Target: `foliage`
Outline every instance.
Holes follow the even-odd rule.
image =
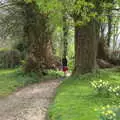
[[[63,43],[62,38],[63,34],[62,31],[62,27],[58,27],[54,30],[52,38],[53,41],[52,44],[53,51],[55,55],[60,57],[61,58],[62,58],[63,48]]]
[[[63,34],[62,27],[57,27],[55,31],[54,30],[53,39],[53,50],[55,55],[60,57],[60,59],[62,59],[63,53]],[[69,30],[67,38],[68,44],[68,49],[67,51],[68,55],[67,53],[68,65],[69,69],[71,69],[72,70],[74,66],[74,30],[72,26],[70,29],[69,27]]]
[[[0,70],[0,96],[4,96],[8,95],[14,91],[16,91],[18,88],[23,87],[26,85],[34,83],[41,81],[40,80],[37,75],[36,75],[33,73],[29,74],[25,74],[22,70],[21,68],[16,68],[18,69],[12,69]]]
[[[90,0],[91,1],[83,0],[67,0],[63,1],[63,0],[62,1],[56,0],[36,0],[36,2],[40,9],[40,11],[44,13],[49,15],[51,19],[51,21],[54,25],[58,24],[56,25],[64,24],[61,22],[62,20],[63,13],[68,13],[66,14],[74,18],[79,17],[77,16],[81,17],[76,23],[76,25],[81,25],[87,23],[92,19],[94,18],[96,19],[97,17],[100,21],[100,19],[104,19],[104,17],[99,15],[102,14],[107,13],[108,10],[114,7],[116,7],[116,4],[118,4],[118,1],[115,1],[115,4],[113,4],[113,0],[102,1]]]
[[[100,81],[92,81],[91,84],[93,88],[95,88],[98,94],[109,94],[108,88],[109,90],[109,85],[108,81],[104,82],[103,80],[98,80]]]
[[[108,90],[110,91],[108,92],[110,92],[114,95],[118,97],[120,97],[120,85],[113,85],[115,86],[110,86]]]
[[[60,1],[56,0],[36,0],[36,4],[39,6],[40,12],[48,16],[49,18],[49,22],[50,28],[55,28],[55,27],[60,25],[61,27],[62,23],[62,12],[61,12],[63,8],[63,7]]]
[[[69,25],[73,24],[72,18],[78,17],[80,15],[81,19],[78,20],[76,24],[80,25],[89,22],[91,18],[92,19],[98,16],[99,14],[99,12],[97,11],[107,11],[108,9],[112,8],[112,4],[113,5],[111,0],[107,1],[101,1],[99,2],[94,0],[90,0],[89,2],[86,0],[76,0],[78,1],[72,0],[67,0],[63,1],[55,0],[24,0],[27,4],[32,3],[34,3],[38,5],[39,6],[39,10],[40,14],[42,14],[49,17],[49,23],[48,22],[47,25],[49,24],[49,27],[52,29],[57,27],[60,26],[64,26],[62,18],[63,18],[63,14],[65,13],[65,15],[69,18],[68,21]],[[68,51],[70,55],[68,56],[70,63],[69,67],[70,66],[72,68],[74,61],[72,58],[74,53],[73,50],[74,46],[71,45],[71,42],[69,46],[71,48]],[[22,13],[25,13],[21,10],[25,10],[24,9],[20,9],[20,16],[22,19],[18,18],[20,19],[20,23],[24,25],[25,21],[25,19]],[[16,9],[17,12],[17,5],[20,5],[19,7],[21,8],[21,4],[17,4],[17,1],[16,3],[15,10],[14,9],[12,10],[14,13]],[[58,39],[55,40],[58,41],[54,44],[57,46],[59,43],[58,40],[59,39],[58,37],[60,36],[57,36]],[[22,30],[20,31],[23,31],[23,27],[22,25]],[[16,16],[15,16],[16,18],[18,17]],[[74,31],[73,29],[72,33]],[[14,23],[13,25],[15,25]],[[8,23],[9,25],[9,22]],[[56,44],[57,43],[57,45]]]
[[[68,64],[69,70],[73,70],[74,68],[75,61],[74,58],[69,58],[68,60]]]
[[[68,63],[69,69],[73,70],[74,69],[75,57],[75,51],[74,38],[73,40],[74,36],[74,29],[72,27],[69,29],[68,42]]]
[[[18,82],[24,86],[26,86],[26,85],[40,82],[39,76],[37,74],[33,72],[27,74],[22,71],[22,69],[18,69],[16,72],[15,77],[17,78],[17,82]]]
[[[0,70],[0,96],[4,96],[8,95],[13,92],[20,88],[25,86],[31,84],[37,83],[42,81],[55,79],[61,76],[61,75],[63,76],[61,72],[57,71],[50,70],[46,76],[43,76],[39,77],[36,73],[30,72],[32,73],[27,74],[23,72],[22,68],[18,68],[16,69],[12,69]]]
[[[95,95],[94,90],[89,83],[93,81],[93,80],[98,81],[101,79],[106,82],[107,81],[109,81],[110,84],[114,83],[115,84],[120,84],[120,80],[119,82],[120,76],[120,72],[117,72],[116,69],[107,69],[105,70],[101,70],[96,73],[92,74],[88,74],[79,76],[74,76],[64,81],[63,82],[58,89],[57,92],[55,99],[53,103],[50,107],[49,110],[49,114],[50,120],[80,120],[98,120],[100,116],[99,117],[99,112],[97,115],[95,111],[94,112],[94,108],[95,108],[99,110],[101,105],[102,106],[111,105],[120,103],[120,101],[119,97],[117,97],[111,96],[111,97]]]
[[[18,81],[17,83],[17,77],[16,79],[17,72],[16,74],[17,70],[18,69],[11,70],[13,69],[8,69],[6,70],[0,70],[0,96],[5,96],[16,90],[17,88],[21,86],[21,83],[20,85]],[[21,79],[23,79],[22,76]]]
[[[62,71],[56,70],[48,70],[48,75],[51,75],[53,77],[54,75],[57,79],[58,78],[64,75]]]
[[[15,41],[15,42],[12,46],[12,48],[17,49],[19,52],[20,50],[21,56],[21,58],[24,60],[26,56],[29,46],[29,43],[24,40],[17,40],[19,41]]]
[[[112,106],[108,105],[104,107],[102,107],[101,111],[100,120],[119,120],[120,118],[120,113],[119,115],[120,111],[120,105],[116,106],[117,105]]]
[[[0,68],[14,68],[18,66],[19,64],[20,66],[21,56],[21,55],[19,51],[14,49],[1,49],[0,52]]]
[[[109,94],[119,97],[120,95],[120,85],[113,85],[108,82],[109,81],[106,82],[102,80],[98,80],[100,81],[92,81],[91,83],[92,87],[96,90],[99,95],[102,95],[100,94],[105,95],[111,95]]]
[[[14,39],[14,40],[22,38],[23,34],[23,28],[25,19],[24,18],[23,11],[24,13],[23,7],[22,9],[20,2],[23,0],[3,0],[5,1],[1,4],[0,5],[0,11],[3,11],[0,14],[0,38],[2,38],[4,40],[8,39],[10,40]]]

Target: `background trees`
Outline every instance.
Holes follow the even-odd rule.
[[[110,55],[111,51],[111,45],[115,51],[116,46],[119,47],[119,46],[116,42],[117,39],[119,39],[119,19],[115,16],[119,16],[119,0],[105,0],[101,1],[91,0],[90,1],[84,0],[64,0],[66,1],[58,0],[54,0],[50,1],[46,0],[18,0],[20,1],[12,0],[1,2],[0,8],[2,17],[0,18],[1,40],[5,39],[5,42],[8,40],[11,46],[11,48],[15,48],[19,50],[23,53],[23,58],[26,61],[25,68],[26,71],[42,71],[47,68],[56,68],[56,66],[60,66],[60,60],[63,56],[67,56],[70,63],[72,63],[72,65],[75,60],[74,71],[73,73],[81,74],[94,71],[96,68],[96,59],[103,59],[112,62]],[[11,44],[11,39],[13,39],[13,44]],[[74,39],[76,44],[73,43]],[[74,50],[74,45],[75,45],[75,49]],[[54,57],[58,56],[59,58]]]

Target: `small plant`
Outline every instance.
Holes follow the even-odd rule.
[[[120,120],[120,113],[119,115],[120,111],[120,106],[112,106],[112,107],[108,105],[106,107],[102,107],[102,108],[100,112],[100,120]]]
[[[109,87],[108,91],[109,89],[109,93],[110,92],[116,96],[119,97],[120,95],[120,86],[118,84],[117,86],[113,86]]]
[[[109,89],[109,85],[108,81],[106,82],[102,81],[104,80],[98,80],[100,81],[95,81],[91,82],[92,87],[95,88],[98,94],[107,94],[108,95],[109,94],[108,87]]]
[[[92,87],[95,88],[98,94],[102,94],[106,95],[104,94],[108,95],[112,94],[110,95],[116,95],[114,96],[119,97],[120,95],[120,85],[114,86],[116,85],[111,85],[107,82],[109,81],[105,82],[102,80],[98,80],[100,81],[95,81],[91,82]]]

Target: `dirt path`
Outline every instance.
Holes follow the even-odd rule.
[[[14,94],[2,99],[0,99],[0,120],[44,120],[46,119],[46,115],[48,106],[50,103],[55,93],[56,88],[57,88],[60,83],[60,81],[58,80],[51,80],[53,81],[49,81],[38,84],[32,85],[21,90],[15,93]]]

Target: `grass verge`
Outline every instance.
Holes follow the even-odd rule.
[[[17,68],[19,69],[14,69],[0,70],[0,97],[6,96],[8,95],[14,91],[15,91],[19,88],[26,86],[26,85],[40,82],[46,80],[54,79],[59,77],[63,74],[61,72],[53,71],[54,70],[49,70],[47,75],[45,76],[39,77],[34,73],[25,74],[22,70],[23,69]]]
[[[98,72],[95,74],[88,74],[80,76],[71,77],[64,81],[58,89],[57,92],[55,99],[52,105],[50,106],[49,111],[49,119],[52,120],[99,120],[99,116],[98,112],[95,111],[95,109],[100,110],[98,109],[102,106],[115,104],[120,103],[120,99],[113,97],[101,96],[97,95],[95,91],[91,86],[90,81],[96,80],[96,81],[101,79],[105,81],[109,81],[110,83],[119,84],[120,84],[120,71],[118,71],[115,69],[110,70],[106,69],[108,70],[102,70]]]

